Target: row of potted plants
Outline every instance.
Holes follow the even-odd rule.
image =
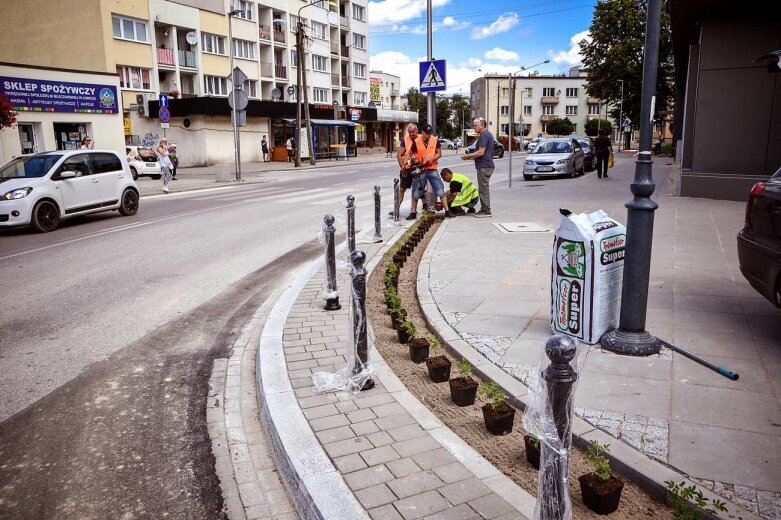
[[[436,383],[448,382],[452,401],[459,407],[474,405],[478,392],[490,401],[481,407],[486,428],[492,435],[504,435],[512,433],[516,411],[507,401],[507,397],[495,382],[488,382],[481,385],[472,377],[472,367],[466,359],[460,359],[458,363],[459,376],[450,378],[452,363],[443,353],[442,345],[435,336],[419,336],[419,332],[410,319],[398,291],[400,271],[406,261],[434,222],[434,215],[424,213],[423,217],[409,229],[387,254],[391,258],[384,263],[384,296],[392,326],[396,332],[399,343],[408,346],[410,359],[417,364],[425,362],[430,379]],[[615,477],[610,470],[609,461],[604,455],[610,447],[594,442],[586,449],[585,458],[594,467],[594,471],[579,477],[584,504],[599,514],[610,514],[618,508],[623,482]],[[540,466],[540,440],[528,433],[524,438],[527,461],[538,470]]]

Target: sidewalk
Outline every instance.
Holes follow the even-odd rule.
[[[613,438],[611,450],[618,458],[624,454],[641,464],[635,471],[662,474],[669,466],[729,501],[730,512],[745,509],[766,519],[781,517],[781,311],[763,299],[743,279],[738,267],[735,236],[742,227],[745,204],[725,201],[669,197],[672,190],[669,180],[660,180],[669,169],[666,158],[654,158],[659,208],[656,212],[647,327],[650,332],[740,374],[739,381],[731,381],[665,348],[658,356],[639,358],[620,356],[598,348],[585,346],[576,397],[576,414],[586,421],[580,433],[588,439],[588,427]],[[543,185],[530,180],[510,189],[495,175],[492,184],[493,219],[448,218],[430,244],[420,268],[418,290],[421,303],[433,302],[436,310],[426,317],[451,344],[462,345],[468,358],[503,370],[500,383],[519,385],[527,381],[528,374],[538,362],[544,340],[550,336],[550,269],[553,232],[559,223],[559,207],[582,213],[602,209],[619,221],[626,222],[625,202],[630,199],[629,185],[635,169],[631,155],[619,154],[608,179],[598,179],[592,174],[580,179],[563,179]],[[535,222],[551,231],[540,233],[508,233],[500,223]]]

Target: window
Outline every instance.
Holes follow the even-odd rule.
[[[501,91],[501,97],[505,98],[508,97],[509,89],[510,88],[502,88]]]
[[[297,67],[298,65],[298,55],[297,51],[293,50],[291,52],[291,60],[290,58],[291,67]]]
[[[363,35],[355,33],[353,33],[353,47],[360,49],[366,49],[366,37]]]
[[[227,78],[214,76],[204,75],[204,93],[207,95],[227,96],[228,93]]]
[[[565,114],[574,116],[577,115],[578,110],[578,106],[576,105],[569,105],[565,107]]]
[[[358,63],[354,63],[354,76],[358,78],[366,78],[366,70],[367,68],[365,64]]]
[[[115,154],[105,153],[95,153],[90,155],[92,162],[92,169],[95,174],[116,172],[123,170],[122,164],[119,158]]]
[[[355,92],[354,94],[354,98],[355,104],[361,106],[366,105],[367,94],[364,92]]]
[[[92,173],[89,154],[78,154],[65,159],[62,165],[60,171],[68,170],[75,172],[77,177],[90,175]]]
[[[529,87],[524,89],[526,98],[530,98],[533,97],[533,88]]]
[[[542,125],[542,133],[547,133],[547,123],[543,124]]]
[[[501,124],[500,127],[500,134],[509,134],[509,124]]]
[[[509,115],[509,106],[507,105],[503,105],[501,106],[500,107],[500,114],[505,116]]]
[[[323,72],[328,72],[328,58],[323,56],[316,55],[312,54],[312,66],[313,70]]]
[[[543,88],[543,96],[555,96],[555,88]]]
[[[242,85],[242,89],[247,93],[248,97],[253,98],[257,98],[257,80],[246,80]]]
[[[365,14],[366,14],[365,7],[356,4],[352,4],[352,17],[357,20],[363,21],[367,20]]]
[[[233,9],[238,9],[242,12],[237,15],[238,19],[239,18],[247,20],[254,20],[254,3],[249,1],[243,0],[233,0]]]
[[[532,114],[532,106],[526,105],[524,105],[523,110],[523,114],[526,115],[531,116]]]
[[[321,88],[313,88],[313,94],[314,102],[319,103],[328,103],[328,96],[329,90]]]
[[[214,54],[218,54],[225,55],[225,43],[226,39],[224,36],[220,36],[204,32],[202,35],[203,52]]]
[[[249,41],[234,39],[233,42],[233,53],[234,57],[255,60],[255,43]]]
[[[573,128],[573,133],[577,133],[577,123],[574,123],[572,124]]]
[[[299,21],[305,26],[306,26],[306,19],[299,19],[299,17],[291,14],[289,17],[290,22],[289,24],[289,28],[291,32],[295,33],[297,30],[298,25]]]
[[[566,97],[578,97],[578,88],[567,88],[566,91]]]
[[[600,113],[600,108],[598,104],[589,104],[588,109],[588,114],[591,115],[599,115]]]
[[[317,22],[313,21],[311,23],[313,37],[323,40],[327,40],[328,38],[327,25]]]
[[[123,17],[115,15],[112,15],[112,22],[113,36],[116,38],[147,43],[147,33],[146,22]]]
[[[116,70],[120,80],[120,87],[123,88],[128,89],[151,90],[150,74],[150,70],[136,67],[117,66]]]
[[[543,114],[546,115],[553,115],[554,113],[554,106],[552,105],[543,105]]]

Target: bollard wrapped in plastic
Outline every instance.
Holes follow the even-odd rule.
[[[568,476],[568,465],[571,440],[571,427],[574,398],[579,369],[579,350],[577,341],[570,337],[562,335],[551,336],[547,342],[536,371],[531,374],[530,383],[531,400],[523,415],[523,424],[526,431],[540,441],[541,453],[538,486],[538,498],[534,516],[535,520],[568,520],[572,518],[572,509],[569,495]]]

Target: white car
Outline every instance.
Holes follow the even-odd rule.
[[[149,176],[153,179],[160,179],[162,175],[162,171],[156,153],[151,149],[146,147],[132,146],[126,146],[127,160],[134,180],[136,180],[141,176]]]
[[[113,151],[91,150],[73,150],[46,152],[17,157],[0,167],[0,227],[31,225],[37,232],[49,232],[56,229],[61,219],[92,213],[115,210],[126,216],[135,215],[139,207],[139,192],[130,171],[125,157]]]

